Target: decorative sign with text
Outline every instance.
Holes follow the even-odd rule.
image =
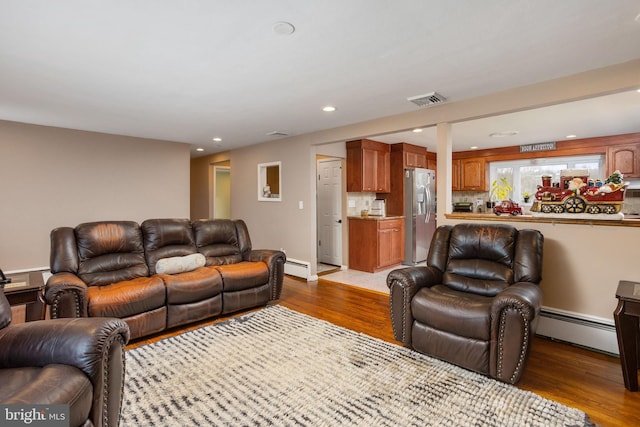
[[[556,142],[554,141],[552,142],[548,142],[532,144],[524,145],[520,145],[520,153],[536,152],[543,151],[551,151],[556,150]]]

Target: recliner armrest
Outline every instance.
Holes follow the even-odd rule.
[[[540,310],[542,302],[542,291],[538,285],[530,282],[518,282],[506,288],[495,297],[492,306],[492,318],[497,318],[502,310],[508,307],[516,307],[525,317],[528,321],[532,321],[536,317]]]
[[[508,287],[495,297],[491,309],[491,341],[489,370],[492,377],[513,384],[519,381],[529,352],[542,302],[542,291],[538,285],[530,282],[518,282]]]
[[[40,367],[52,364],[61,364],[77,367],[87,375],[93,386],[92,421],[94,426],[106,426],[118,424],[123,392],[125,370],[124,351],[130,336],[129,326],[123,320],[111,318],[80,318],[78,319],[57,319],[29,322],[6,327],[0,331],[0,368]]]
[[[77,275],[67,272],[61,272],[52,275],[47,281],[45,289],[44,298],[47,304],[51,305],[51,318],[76,317],[87,317],[87,297],[86,299],[87,286]]]
[[[80,369],[93,380],[101,369],[102,359],[104,355],[108,354],[108,348],[117,339],[126,344],[129,339],[129,327],[123,320],[112,318],[82,318],[78,319],[56,319],[27,322],[8,326],[0,331],[0,368],[31,367],[40,367],[52,364],[64,364],[74,366]]]
[[[263,262],[267,264],[269,272],[270,295],[269,300],[273,301],[279,299],[281,294],[284,276],[284,265],[286,261],[286,256],[284,252],[278,250],[258,249],[253,249],[248,255],[246,260],[252,262]]]
[[[411,310],[411,301],[414,295],[423,287],[430,287],[441,282],[442,274],[439,270],[428,266],[420,266],[398,269],[391,271],[387,277],[387,285],[390,291],[391,318],[395,339],[407,346],[411,346],[411,327],[413,323],[413,316]]]

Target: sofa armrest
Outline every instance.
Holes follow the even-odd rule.
[[[92,420],[94,425],[117,425],[122,399],[125,370],[124,351],[130,335],[128,326],[123,320],[108,318],[84,318],[80,319],[57,319],[29,322],[8,326],[0,331],[0,368],[37,367],[53,364],[63,364],[77,367],[87,375],[93,386]]]
[[[490,372],[493,377],[512,384],[516,383],[521,377],[524,364],[529,352],[531,341],[534,335],[542,302],[542,291],[537,284],[526,282],[518,282],[508,287],[494,298],[491,309],[491,329]]]
[[[286,256],[284,252],[276,250],[258,249],[253,249],[248,255],[246,261],[257,262],[261,261],[267,264],[269,272],[270,301],[278,300],[281,294],[284,276],[284,265],[286,261]]]
[[[395,339],[407,346],[411,346],[411,329],[413,322],[413,318],[411,310],[411,301],[413,297],[420,288],[432,286],[441,282],[442,275],[437,269],[426,266],[411,267],[393,270],[387,275],[387,285],[390,290],[390,305],[392,325]]]
[[[72,273],[66,272],[61,272],[52,275],[47,281],[45,289],[44,298],[47,304],[51,305],[51,318],[66,318],[87,317],[87,297],[86,299],[87,286],[79,277]]]

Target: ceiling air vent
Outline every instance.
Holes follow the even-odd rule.
[[[284,137],[289,136],[287,133],[278,131],[273,131],[266,134],[267,136],[280,137]]]
[[[421,107],[442,103],[446,101],[445,97],[435,92],[433,92],[426,94],[407,98],[407,100]]]

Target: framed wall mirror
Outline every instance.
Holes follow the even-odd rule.
[[[275,162],[263,163],[258,164],[258,201],[282,201],[281,171],[281,164],[280,160]]]

